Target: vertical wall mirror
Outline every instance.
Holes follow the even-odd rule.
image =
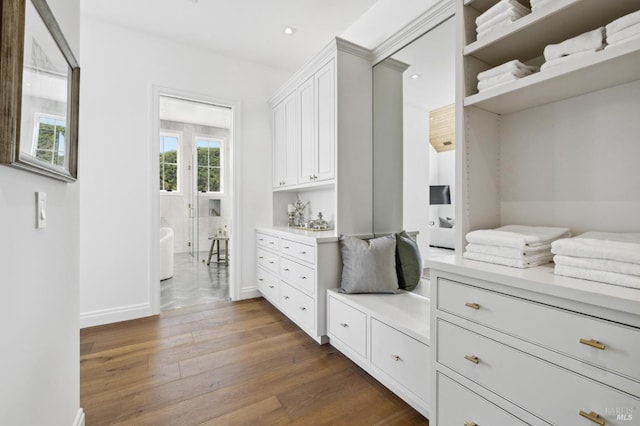
[[[455,138],[455,42],[454,19],[450,17],[389,57],[375,65],[373,69],[374,97],[374,204],[373,212],[374,234],[382,234],[402,229],[419,232],[417,240],[424,258],[454,248]]]
[[[50,9],[44,0],[2,0],[1,21],[0,81],[2,86],[0,101],[0,162],[65,181],[74,181],[77,176],[77,155],[79,92],[79,67]]]

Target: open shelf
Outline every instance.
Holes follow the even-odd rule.
[[[602,0],[555,0],[549,7],[538,12],[527,15],[512,23],[508,27],[497,30],[491,35],[485,38],[467,45],[463,52],[465,56],[472,56],[490,65],[495,66],[513,59],[524,61],[541,56],[546,45],[557,43],[607,24],[624,15],[638,10],[640,6],[638,0],[617,0],[608,2],[605,8],[602,4]]]
[[[502,85],[465,98],[464,106],[474,106],[498,114],[505,114],[611,87],[640,79],[640,38],[618,45],[610,46],[603,50],[592,55],[578,58],[507,84]]]

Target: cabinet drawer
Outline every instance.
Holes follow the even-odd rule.
[[[413,393],[423,402],[429,403],[430,348],[422,343],[375,319],[371,319],[371,363]]]
[[[278,255],[267,250],[261,248],[257,248],[257,261],[258,265],[263,267],[272,272],[277,274],[279,271],[279,257]]]
[[[268,272],[260,267],[258,267],[257,270],[258,287],[264,296],[273,301],[277,303],[279,302],[279,278],[276,276]]]
[[[283,280],[311,295],[315,295],[315,269],[302,265],[283,257],[280,260],[280,275]]]
[[[282,239],[280,245],[280,249],[281,253],[303,261],[311,264],[315,264],[315,247],[311,245],[304,244],[289,240]]]
[[[329,333],[363,357],[366,358],[366,314],[340,301],[333,297],[329,297],[328,316],[328,325]]]
[[[587,425],[594,424],[579,415],[581,411],[587,413],[594,412],[603,417],[607,425],[625,425],[624,421],[616,420],[615,408],[632,408],[640,405],[640,399],[636,398],[521,351],[442,320],[437,321],[437,361],[501,396],[550,423],[561,425]]]
[[[315,329],[315,300],[284,282],[281,282],[280,293],[281,299],[280,299],[283,310],[286,313],[293,319],[301,323],[308,328]]]
[[[517,418],[463,386],[438,371],[436,380],[437,392],[437,425],[445,426],[456,425],[526,425],[526,423]]]
[[[640,352],[640,330],[630,327],[525,300],[504,295],[476,287],[454,282],[440,278],[438,282],[438,309],[454,314],[577,358],[581,361],[640,380],[640,364],[637,360],[637,356]],[[590,341],[597,341],[605,345],[603,350],[589,345]]]
[[[257,243],[258,247],[263,247],[271,249],[277,251],[279,247],[279,238],[266,234],[258,232],[257,235]]]

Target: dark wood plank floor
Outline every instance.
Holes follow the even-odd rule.
[[[272,425],[289,424],[312,425],[326,424],[371,425],[429,425],[426,419],[336,350],[329,345],[320,346],[262,298],[239,302],[222,302],[165,312],[159,316],[81,330],[81,405],[85,412],[87,426],[112,425],[176,425],[261,424]]]

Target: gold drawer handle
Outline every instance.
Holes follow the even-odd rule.
[[[346,323],[340,323],[340,326],[344,328],[348,328],[350,326]]]
[[[274,287],[274,285],[269,285],[269,288],[273,289]]]
[[[300,254],[306,255],[308,253],[305,251],[301,251]]]
[[[395,360],[393,361],[399,362],[401,359],[402,358],[398,355],[391,355],[391,357]]]
[[[582,339],[582,338],[578,341],[582,344],[590,346],[601,350],[605,350],[606,346],[606,345],[596,340],[592,339],[586,340],[588,339]]]
[[[264,257],[262,256],[257,257],[260,259],[264,259]]]
[[[305,307],[300,307],[299,309],[302,311],[306,311],[308,309]]]
[[[479,363],[479,359],[477,356],[469,355],[465,355],[464,358],[469,361],[475,364],[477,364]]]
[[[285,295],[284,298],[286,300],[290,299],[289,298],[289,296]]]
[[[282,248],[286,249],[290,249],[290,247],[289,246],[285,246]]]
[[[480,305],[478,303],[474,303],[468,302],[464,304],[466,305],[465,306],[470,308],[478,310],[480,307]]]
[[[579,411],[580,416],[584,417],[593,422],[601,426],[605,426],[605,420],[598,414],[592,411],[592,412],[587,413],[583,411]]]
[[[464,426],[476,426],[478,425],[474,422],[466,422],[465,421]]]
[[[270,245],[274,245],[276,243],[272,241],[269,242]]]
[[[290,271],[289,268],[284,268],[285,273],[286,272],[289,272]]]
[[[264,279],[262,278],[258,278],[259,281],[264,281]]]
[[[306,280],[308,278],[305,276],[301,276],[299,277],[303,280]]]

